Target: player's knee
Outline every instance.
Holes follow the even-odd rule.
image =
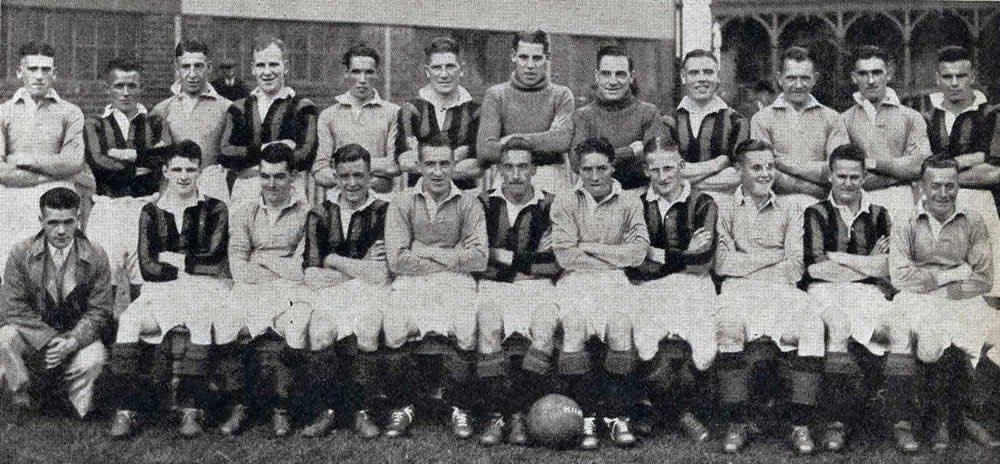
[[[607,326],[607,344],[610,349],[617,351],[623,351],[631,349],[632,343],[631,321],[627,316],[617,313],[610,317]]]
[[[382,315],[381,311],[374,309],[368,309],[360,314],[357,319],[357,324],[355,330],[358,346],[361,351],[372,352],[378,350],[379,336],[382,326]]]
[[[741,351],[746,341],[745,331],[742,323],[734,320],[722,319],[716,322],[716,338],[719,351],[724,353],[737,352]]]
[[[574,352],[582,350],[587,337],[587,325],[586,321],[582,316],[574,314],[565,315],[561,318],[560,323],[563,329],[563,351]]]
[[[827,336],[831,342],[840,342],[845,341],[851,336],[851,324],[849,319],[842,311],[830,309],[824,312],[823,317],[823,321],[826,327]]]
[[[479,336],[484,337],[489,340],[494,340],[502,338],[503,324],[503,320],[501,312],[495,309],[481,308],[477,313],[477,321],[479,329]]]
[[[530,327],[532,338],[538,342],[547,343],[553,339],[558,323],[558,309],[553,305],[539,305],[534,311],[532,315],[532,319]]]

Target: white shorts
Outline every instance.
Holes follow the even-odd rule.
[[[320,350],[363,329],[359,325],[359,317],[367,313],[375,312],[381,313],[388,300],[390,288],[388,285],[375,285],[367,283],[360,279],[353,279],[337,285],[323,288],[312,292],[312,300],[307,303],[312,307],[309,322],[309,345],[311,350]],[[378,338],[378,330],[373,333],[358,333],[359,336]]]
[[[168,331],[177,326],[183,326],[188,329],[192,343],[199,345],[208,345],[212,343],[212,326],[218,323],[229,325],[233,324],[219,319],[227,313],[219,311],[221,302],[229,297],[232,285],[231,281],[209,276],[191,275],[180,272],[177,280],[166,282],[152,282],[144,284],[140,296],[120,315],[116,343],[134,343],[140,340],[149,343],[160,344]],[[154,323],[158,330],[150,331],[144,326],[150,322]]]
[[[307,346],[308,334],[308,325],[311,309],[309,305],[295,305],[296,302],[311,302],[314,297],[311,290],[303,283],[284,279],[279,279],[259,284],[235,283],[224,307],[225,314],[221,321],[215,325],[215,343],[220,344],[229,343],[237,339],[241,330],[245,328],[251,337],[258,337],[271,329],[284,338],[287,344],[292,348],[303,349]]]
[[[531,340],[531,323],[536,311],[547,306],[555,309],[555,288],[550,279],[527,279],[510,282],[505,282],[489,280],[481,280],[478,284],[478,292],[476,300],[477,312],[494,311],[502,314],[503,332],[503,340],[515,334],[519,334]]]
[[[975,366],[978,362],[984,347],[990,348],[987,355],[994,362],[1000,361],[1000,353],[996,347],[1000,342],[1000,312],[987,305],[981,296],[962,300],[952,300],[947,297],[947,290],[943,288],[929,293],[922,294],[907,292],[901,292],[894,297],[893,305],[910,314],[917,340],[916,352],[919,359],[926,363],[936,362],[950,345],[964,351]]]
[[[637,286],[639,306],[639,311],[632,315],[633,338],[640,360],[651,360],[657,353],[660,341],[665,338],[676,338],[686,341],[691,345],[693,362],[699,370],[707,369],[713,361],[718,349],[716,340],[715,317],[718,310],[718,300],[710,277],[683,273],[675,273],[659,279],[643,282]]]
[[[627,319],[641,306],[637,300],[637,291],[621,270],[610,270],[606,271],[576,271],[565,274],[556,284],[557,303],[559,307],[560,320],[565,321],[571,318],[581,318],[585,324],[584,334],[585,338],[596,337],[605,342],[609,322],[615,319]]]
[[[822,315],[824,322],[831,332],[849,334],[852,339],[863,345],[873,354],[880,356],[884,354],[889,347],[871,340],[876,331],[883,332],[894,323],[909,327],[908,322],[901,319],[906,314],[897,314],[892,304],[878,287],[870,284],[849,282],[837,283],[818,282],[810,285],[808,292],[815,300],[823,302],[827,307]]]
[[[825,353],[824,327],[821,315],[824,310],[824,305],[790,284],[777,283],[739,278],[731,278],[724,281],[719,299],[720,307],[717,320],[719,327],[740,330],[740,340],[730,339],[736,334],[725,332],[724,339],[719,340],[720,352],[742,352],[742,343],[751,341],[767,336],[777,344],[782,351],[798,350],[798,356],[822,357]]]
[[[431,333],[443,336],[455,336],[460,349],[471,350],[476,347],[476,282],[470,275],[450,272],[440,272],[419,276],[399,275],[392,284],[388,303],[384,312],[383,327],[386,344],[393,348],[401,347],[406,341],[416,341]]]

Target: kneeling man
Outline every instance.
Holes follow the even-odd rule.
[[[45,391],[58,385],[67,390],[70,402],[81,419],[93,408],[94,383],[100,375],[106,360],[106,348],[99,339],[110,323],[113,300],[108,259],[104,251],[89,241],[78,228],[80,197],[68,188],[58,187],[42,193],[39,202],[42,231],[16,244],[8,257],[0,290],[0,354],[0,381],[11,394],[11,404],[18,415],[32,408],[29,387],[36,391]]]

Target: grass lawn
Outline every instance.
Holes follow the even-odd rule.
[[[357,463],[616,463],[679,463],[732,462],[761,463],[790,462],[828,463],[839,462],[862,463],[940,463],[973,462],[983,464],[1000,462],[1000,451],[987,451],[965,440],[957,440],[948,454],[936,455],[926,449],[913,456],[903,456],[881,439],[856,438],[848,452],[840,454],[823,453],[809,457],[799,457],[790,452],[780,438],[771,436],[757,439],[741,455],[731,456],[719,452],[720,441],[716,438],[703,445],[696,445],[669,431],[644,441],[635,449],[621,450],[606,445],[597,452],[560,451],[504,445],[488,449],[480,447],[475,441],[460,442],[451,438],[443,426],[419,424],[408,439],[362,441],[344,427],[321,439],[288,438],[279,440],[270,437],[268,427],[260,425],[235,438],[224,438],[213,430],[199,439],[185,440],[178,437],[173,428],[164,424],[147,425],[138,437],[130,441],[109,441],[105,436],[108,425],[106,420],[81,422],[69,417],[29,416],[20,425],[12,425],[0,417],[0,463],[184,463],[188,462],[209,463],[315,463],[320,462]],[[722,431],[712,430],[718,438]]]

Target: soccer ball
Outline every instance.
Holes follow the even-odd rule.
[[[557,394],[548,394],[535,402],[530,409],[527,418],[527,425],[530,436],[536,444],[556,448],[565,448],[577,445],[583,432],[583,413],[578,404],[571,398]]]

